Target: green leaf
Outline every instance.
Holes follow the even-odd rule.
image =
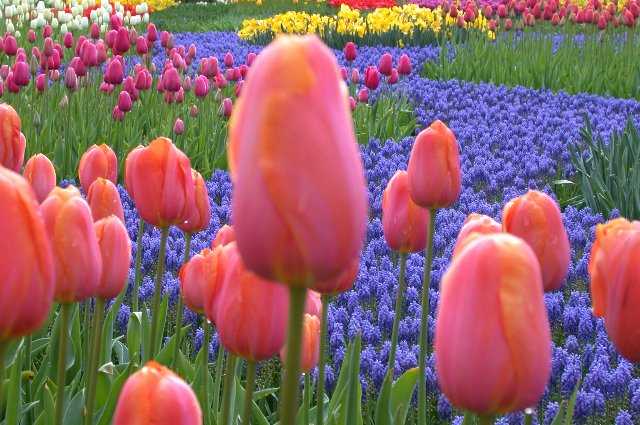
[[[559,409],[551,424],[552,425],[562,425],[563,421],[564,421],[566,409],[566,405],[565,401],[562,401],[559,406]]]
[[[392,374],[389,370],[385,375],[385,378],[382,384],[376,405],[375,416],[375,425],[389,425],[392,423],[390,398],[392,386]]]
[[[116,377],[111,386],[108,398],[102,411],[98,425],[109,425],[111,421],[120,392],[126,380],[134,370],[133,364],[129,363],[128,367]]]
[[[10,376],[7,396],[5,425],[14,425],[18,424],[19,418],[18,413],[22,410],[21,389],[22,380],[20,377],[22,366],[22,358],[21,354],[23,346],[23,340],[21,340],[15,353],[15,360],[10,370]]]
[[[103,325],[103,336],[101,357],[99,360],[99,365],[111,361],[111,351],[113,344],[113,334],[114,324],[126,291],[121,291],[121,292],[116,299],[107,313]]]
[[[412,368],[403,373],[393,385],[390,398],[391,411],[394,413],[394,425],[404,425],[406,418],[419,374],[419,368]]]
[[[66,425],[81,425],[84,417],[83,413],[84,401],[84,390],[82,390],[75,394],[75,395],[67,406],[64,417],[63,422]]]
[[[97,375],[95,402],[96,410],[100,410],[106,403],[108,399],[111,387],[112,380],[114,379],[115,369],[112,363],[108,363],[99,368]]]
[[[156,357],[156,361],[168,367],[170,367],[176,341],[176,336],[174,333],[169,339],[167,343],[160,351]],[[190,324],[182,328],[182,335],[185,335],[190,328]],[[191,381],[193,378],[193,372],[191,375]]]
[[[566,416],[564,421],[564,425],[573,425],[573,418],[575,406],[579,389],[581,385],[581,378],[579,378],[567,406],[566,412]]]
[[[129,351],[129,357],[134,361],[138,362],[139,360],[142,347],[142,326],[142,312],[135,312],[130,315],[128,323],[127,330],[127,347]]]

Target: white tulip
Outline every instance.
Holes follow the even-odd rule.
[[[60,30],[62,34],[67,34],[65,33],[69,32],[67,25],[67,24],[62,23],[64,24],[61,24],[60,26]]]
[[[6,26],[6,31],[10,33],[13,33],[15,30],[13,23],[11,21],[7,21]]]
[[[150,19],[149,18],[149,13],[145,13],[143,16],[143,19],[144,23],[149,23]]]

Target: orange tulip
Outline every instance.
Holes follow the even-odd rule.
[[[79,180],[82,188],[86,194],[91,185],[97,178],[101,177],[109,180],[115,184],[117,183],[117,159],[114,151],[108,145],[104,144],[99,146],[94,144],[83,154],[80,160],[78,170]]]
[[[193,201],[195,188],[191,171],[190,161],[168,138],[160,137],[151,142],[148,147],[139,147],[130,152],[126,160],[125,169],[125,181],[126,187],[135,204],[140,216],[147,222],[157,227],[165,227],[182,223],[189,218],[190,206]]]
[[[180,268],[179,276],[181,294],[187,307],[193,311],[201,314],[204,312],[205,298],[205,294],[207,290],[215,291],[218,276],[216,275],[217,269],[218,253],[207,248],[194,256]]]
[[[229,244],[217,246],[210,252],[204,250],[200,253],[205,257],[206,261],[194,266],[195,271],[201,268],[205,269],[202,275],[206,276],[206,282],[201,283],[202,293],[204,304],[204,312],[210,322],[215,322],[215,318],[217,313],[217,304],[230,259],[238,252],[234,242]],[[184,277],[186,280],[192,271],[186,269]]]
[[[536,405],[543,394],[550,375],[551,357],[551,335],[545,305],[539,264],[532,250],[522,239],[504,233],[481,236],[466,246],[453,260],[442,280],[435,335],[436,368],[440,387],[449,400],[457,407],[486,415],[500,414],[519,410]]]
[[[507,202],[503,210],[503,230],[524,239],[531,247],[535,253],[540,263],[545,291],[552,291],[560,288],[567,275],[570,258],[570,249],[568,237],[562,219],[559,207],[553,199],[544,193],[537,191],[529,191],[524,195]]]
[[[321,298],[321,294],[317,292],[312,290],[308,290],[305,303],[305,308],[304,313],[321,318],[322,312],[322,308],[323,306]]]
[[[56,277],[54,299],[61,303],[67,303],[79,301],[95,296],[100,282],[102,271],[102,258],[93,226],[90,208],[81,196],[77,188],[69,186],[65,189],[58,187],[54,188],[40,207],[52,247]]]
[[[461,178],[459,152],[458,145],[454,134],[442,121],[436,120],[426,129],[419,133],[415,140],[408,163],[409,189],[413,201],[420,206],[430,209],[449,207],[458,199],[461,189]]]
[[[125,383],[119,396],[114,415],[113,425],[202,425],[202,413],[196,396],[190,386],[169,369],[151,360],[140,370],[129,377]]]
[[[23,175],[30,184],[37,198],[38,202],[43,202],[52,189],[56,186],[56,174],[54,166],[46,156],[42,154],[36,154],[29,159],[26,164],[23,171]]]
[[[99,177],[90,185],[87,195],[87,201],[90,207],[94,221],[114,215],[124,223],[124,214],[121,199],[118,191],[115,185],[109,180]]]
[[[472,213],[467,216],[457,237],[453,252],[453,256],[455,256],[464,249],[465,246],[472,242],[476,238],[486,234],[498,233],[502,232],[502,226],[492,218],[482,214]]]
[[[319,359],[320,347],[320,319],[316,316],[305,313],[303,318],[302,339],[301,366],[301,370],[303,373],[307,373],[317,365]],[[280,358],[283,364],[286,362],[286,345],[280,350]]]
[[[131,242],[126,228],[121,220],[114,215],[103,218],[94,223],[94,227],[101,254],[102,262],[102,270],[100,282],[95,295],[104,299],[110,299],[116,297],[124,288],[127,281],[131,257]]]
[[[603,317],[608,334],[618,351],[626,358],[633,362],[640,362],[640,331],[637,326],[640,321],[640,310],[637,306],[640,301],[640,223],[635,221],[631,223],[623,219],[617,219],[596,227],[596,240],[592,247],[589,268],[594,315]]]
[[[229,162],[234,188],[232,205],[234,229],[236,233],[238,247],[248,268],[264,278],[283,282],[289,285],[314,287],[314,283],[334,278],[341,274],[359,254],[363,244],[367,217],[367,193],[361,159],[358,151],[345,87],[334,54],[315,36],[282,36],[266,47],[256,59],[231,118],[229,133]],[[289,78],[273,78],[286,73]]]
[[[182,223],[178,224],[178,226],[184,233],[192,233],[204,230],[208,227],[211,215],[211,209],[209,197],[206,184],[200,173],[192,169],[191,171],[194,184],[194,197],[192,198],[192,202],[189,206],[188,218]]]
[[[9,104],[3,103],[0,106],[0,166],[3,166],[15,172],[19,172],[23,163],[26,144],[26,140],[24,136],[21,132],[21,121],[19,115]]]
[[[277,354],[285,342],[289,303],[288,290],[284,285],[262,279],[245,268],[235,243],[232,243],[220,249],[226,250],[224,261],[224,270],[222,284],[216,297],[215,305],[214,320],[222,345],[230,352],[251,361],[259,361],[267,359]],[[211,317],[211,312],[207,310],[207,316]]]
[[[427,229],[430,215],[429,210],[421,207],[414,203],[409,194],[409,179],[406,171],[397,171],[388,183],[383,193],[382,202],[382,221],[385,240],[391,249],[403,253],[416,252],[424,250],[427,238]]]
[[[235,232],[232,226],[228,225],[222,225],[217,232],[215,237],[211,244],[211,247],[214,248],[217,246],[223,246],[227,244],[236,240],[235,236]]]
[[[38,203],[27,181],[13,172],[0,166],[0,232],[4,235],[0,239],[0,273],[3,279],[0,288],[0,343],[26,335],[40,328],[47,317],[53,300],[53,293],[55,281],[52,255],[43,220],[38,210]]]

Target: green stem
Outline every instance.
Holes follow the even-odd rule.
[[[398,291],[396,297],[396,301],[394,319],[392,331],[390,352],[388,362],[388,370],[390,371],[392,378],[395,368],[395,363],[398,340],[399,326],[402,316],[402,312],[404,301],[404,295],[406,288],[405,274],[407,258],[407,253],[401,252],[400,255],[400,266],[398,282]]]
[[[1,407],[4,395],[3,391],[4,387],[5,375],[5,358],[7,349],[9,343],[4,341],[0,341],[0,405]]]
[[[256,370],[256,362],[248,360],[247,363],[247,372],[245,388],[244,411],[243,409],[242,425],[249,425],[251,418],[251,408],[253,400],[253,396],[255,384]]]
[[[176,314],[176,320],[174,332],[175,332],[175,343],[173,357],[171,363],[171,368],[175,369],[178,356],[179,350],[181,346],[181,333],[182,327],[184,306],[183,299],[180,293],[178,297],[178,302]],[[185,243],[185,250],[183,258],[183,265],[189,260],[190,254],[190,249],[192,237],[191,238],[191,233],[184,233]]]
[[[142,239],[145,225],[144,220],[140,217],[139,222],[138,231],[136,239],[136,247],[135,266],[134,285],[132,297],[132,312],[138,311],[139,303],[139,288],[142,277],[141,271],[142,251]]]
[[[156,354],[155,349],[159,332],[158,328],[159,324],[159,313],[162,288],[162,282],[164,271],[167,241],[169,229],[167,226],[161,229],[160,249],[158,257],[158,262],[156,272],[156,278],[152,306],[152,322],[149,349],[149,353],[145,353],[145,357],[149,359],[154,358]]]
[[[227,358],[227,362],[225,372],[223,394],[222,419],[220,425],[229,425],[230,421],[231,412],[230,411],[231,397],[231,393],[235,372],[235,368],[237,359],[235,355],[229,353]]]
[[[526,408],[525,413],[524,425],[532,425],[533,421],[533,413],[529,410],[531,409],[527,409]]]
[[[289,319],[287,345],[287,354],[283,379],[283,385],[281,393],[280,419],[280,425],[294,425],[297,408],[297,400],[299,383],[302,330],[302,318],[304,309],[306,293],[306,288],[294,287],[290,287],[290,294]]]
[[[201,398],[202,404],[202,409],[206,412],[204,416],[204,424],[209,425],[209,416],[210,408],[208,396],[209,367],[209,348],[211,337],[211,326],[208,322],[206,316],[203,316],[203,323],[204,333],[202,351],[203,349],[202,363],[204,377],[202,385],[202,394]]]
[[[478,415],[477,417],[478,419],[478,425],[492,425],[494,422],[494,418],[491,416]]]
[[[93,422],[93,417],[95,401],[97,379],[97,375],[99,364],[99,359],[101,350],[102,334],[102,324],[104,312],[105,300],[101,298],[97,298],[96,301],[92,324],[93,330],[93,340],[91,346],[92,347],[91,352],[88,369],[89,373],[89,377],[87,387],[87,397],[85,405],[85,425],[91,425]]]
[[[219,403],[221,382],[223,373],[224,357],[224,350],[220,344],[218,350],[216,361],[215,370],[215,376],[213,393],[212,406],[211,410],[217,418],[219,410]]]
[[[310,374],[306,373],[304,377],[303,408],[303,425],[309,425],[309,414],[311,394],[311,385]]]
[[[91,361],[90,360],[91,351],[91,343],[93,340],[93,336],[95,328],[89,326],[90,321],[91,299],[87,299],[81,304],[78,304],[79,308],[82,304],[84,306],[83,322],[82,329],[87,330],[83,334],[84,341],[82,341],[83,347],[82,351],[83,355],[82,361],[83,369],[87,367],[87,362]]]
[[[327,352],[327,341],[328,327],[327,323],[328,315],[328,309],[330,301],[330,296],[326,294],[322,294],[322,315],[321,326],[320,345],[318,378],[316,400],[317,400],[316,411],[317,414],[316,419],[316,425],[323,425],[324,417],[324,398],[325,376]]]
[[[32,363],[32,356],[31,352],[32,348],[32,336],[30,333],[25,339],[25,369],[31,373]],[[32,380],[32,375],[27,381],[25,385],[25,396],[27,403],[32,402],[31,397],[32,397],[31,392],[32,388],[31,384]],[[25,420],[27,424],[32,424],[31,415],[31,410],[26,412]]]
[[[67,345],[68,344],[67,337],[68,335],[67,330],[72,303],[65,303],[61,305],[61,319],[59,331],[58,354],[57,377],[57,390],[55,416],[55,425],[62,425],[63,421],[64,406],[65,388],[66,363]]]
[[[437,210],[432,208],[430,212],[428,227],[427,244],[425,248],[425,257],[423,281],[421,307],[421,324],[419,338],[420,351],[419,352],[419,371],[418,394],[418,425],[426,425],[427,407],[426,384],[426,377],[425,373],[427,352],[428,352],[428,328],[429,306],[429,297],[431,269],[433,257],[433,236],[435,224],[435,217]]]

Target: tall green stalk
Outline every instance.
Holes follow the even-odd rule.
[[[294,425],[297,408],[298,382],[300,371],[302,328],[302,320],[305,302],[306,292],[306,288],[294,287],[290,287],[290,294],[289,321],[288,329],[287,348],[287,353],[283,378],[283,385],[281,393],[280,418],[280,425]]]
[[[142,251],[142,239],[144,231],[145,224],[143,219],[139,217],[138,234],[137,232],[136,243],[135,270],[134,281],[134,285],[132,297],[132,311],[134,312],[138,311],[139,303],[139,289],[142,277],[141,269]]]
[[[223,395],[222,416],[221,421],[219,425],[230,425],[230,419],[231,414],[230,410],[231,398],[231,392],[233,384],[237,359],[235,355],[229,353],[227,357],[227,362],[225,372],[224,384],[223,391]]]
[[[253,361],[247,361],[247,372],[245,388],[245,393],[244,406],[242,420],[242,425],[249,425],[251,418],[251,408],[253,400],[253,395],[255,386],[256,368],[256,363]]]
[[[320,347],[318,371],[318,378],[316,400],[317,400],[316,411],[316,425],[323,425],[324,419],[324,397],[325,377],[327,354],[327,342],[328,326],[327,322],[328,316],[328,309],[331,298],[330,295],[324,294],[321,296],[322,302],[322,317],[321,324]]]
[[[184,304],[182,294],[179,294],[178,298],[178,302],[176,314],[176,321],[174,330],[175,336],[175,343],[173,357],[171,363],[171,368],[175,370],[177,359],[181,344],[181,334],[183,318]],[[190,256],[190,250],[192,237],[191,233],[184,232],[185,246],[185,251],[183,257],[183,265],[189,260]],[[206,326],[206,317],[205,320],[205,328]]]
[[[66,363],[66,359],[68,340],[68,335],[67,330],[69,321],[70,311],[72,307],[72,303],[63,303],[61,306],[61,318],[59,331],[58,354],[57,377],[57,390],[55,416],[55,425],[62,425],[63,423],[65,389]]]
[[[85,425],[92,425],[93,419],[95,400],[98,368],[101,349],[102,335],[102,325],[104,313],[105,300],[97,297],[96,301],[92,324],[93,330],[93,340],[91,346],[91,351],[88,369],[89,377],[87,385],[87,396],[85,404]]]
[[[211,411],[216,415],[216,419],[215,423],[217,423],[219,409],[220,393],[221,388],[224,364],[224,351],[223,347],[219,344],[215,367],[215,373],[214,386],[212,396],[212,406]]]
[[[159,314],[162,286],[162,282],[164,271],[167,241],[169,229],[167,226],[161,229],[160,249],[158,259],[154,292],[153,298],[151,336],[150,336],[149,353],[145,353],[145,357],[148,359],[154,358],[156,354],[155,349],[159,332],[158,328],[159,324]]]
[[[5,369],[5,357],[8,346],[8,342],[4,342],[0,341],[0,404],[1,406],[4,395],[4,391]]]
[[[302,425],[309,425],[309,414],[311,398],[312,397],[311,392],[311,383],[310,374],[306,373],[304,377],[303,401],[303,412]]]
[[[404,302],[404,294],[406,289],[405,270],[406,272],[407,253],[402,252],[399,257],[400,267],[398,282],[398,291],[396,297],[396,301],[394,319],[392,330],[390,354],[388,360],[388,370],[391,374],[392,378],[395,368],[395,362],[398,342],[399,326],[402,316],[402,310]]]
[[[209,412],[210,408],[208,395],[209,367],[209,348],[211,337],[211,326],[208,322],[206,316],[203,316],[203,329],[204,331],[202,348],[203,352],[202,360],[203,364],[202,366],[204,375],[203,379],[201,401],[203,410],[207,412],[204,417],[204,424],[209,425],[210,421],[210,417]]]
[[[425,369],[428,350],[428,328],[429,306],[429,297],[431,270],[433,255],[433,236],[435,224],[435,216],[438,210],[431,208],[429,216],[427,243],[425,249],[425,255],[421,307],[421,324],[419,338],[420,351],[419,352],[419,370],[418,393],[418,425],[426,425],[427,408],[426,381]]]
[[[494,419],[492,416],[488,416],[478,415],[478,425],[491,425],[494,423]]]
[[[27,371],[31,371],[32,365],[32,336],[30,333],[25,339],[25,359],[24,363]],[[32,402],[32,386],[31,382],[33,377],[30,377],[25,384],[25,398],[28,402]],[[32,423],[31,413],[31,409],[25,413],[25,418],[27,425]],[[0,367],[4,367],[1,364]],[[2,396],[0,395],[0,401]],[[2,356],[1,352],[0,356]]]

